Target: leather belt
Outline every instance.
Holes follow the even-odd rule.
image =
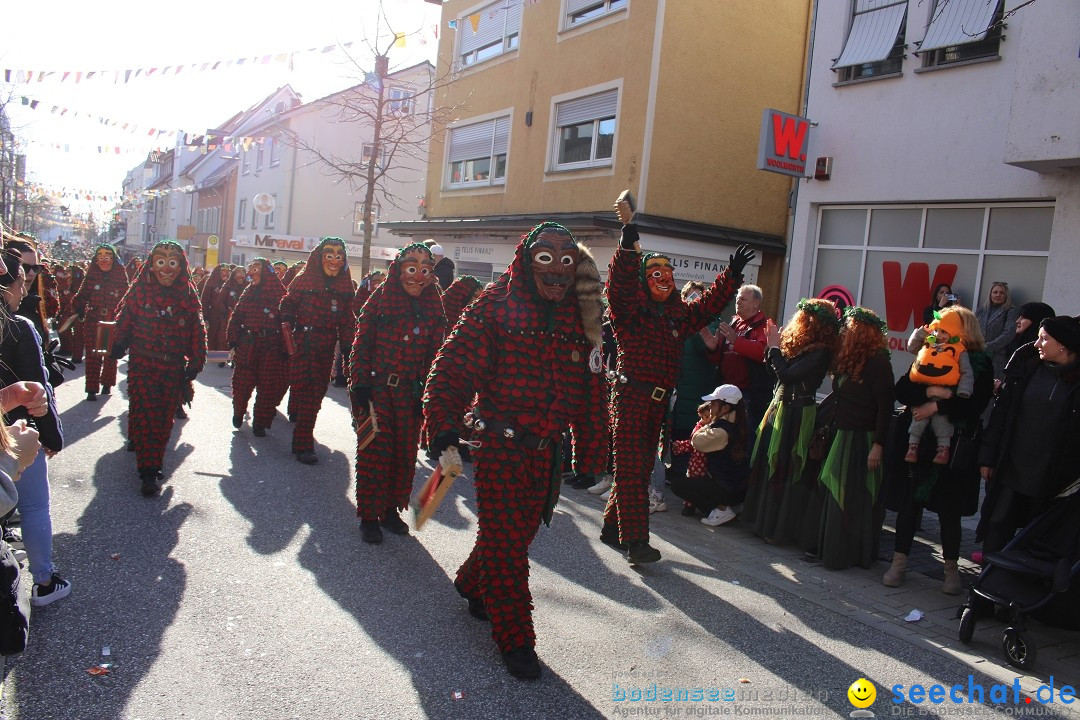
[[[671,390],[665,387],[637,380],[626,375],[612,371],[608,373],[608,380],[617,385],[627,385],[648,394],[650,399],[656,402],[662,402],[671,395]]]
[[[507,422],[495,420],[484,420],[474,414],[470,425],[476,432],[483,433],[489,431],[500,434],[507,439],[515,440],[518,444],[528,449],[537,450],[543,450],[549,447],[555,441],[549,438],[545,438],[531,433],[519,432]]]
[[[375,386],[379,386],[384,385],[390,387],[397,387],[403,384],[407,384],[411,382],[410,378],[403,377],[396,373],[382,374],[377,374],[372,372],[370,385]]]
[[[184,360],[183,356],[169,353],[162,353],[144,349],[132,347],[129,351],[133,354],[166,362],[183,364]]]

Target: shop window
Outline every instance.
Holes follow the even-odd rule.
[[[997,207],[991,209],[987,235],[986,250],[1048,251],[1050,242],[1054,211],[1053,207],[1026,208],[1022,207]]]
[[[922,216],[922,209],[874,209],[871,213],[870,228],[868,242],[869,246],[886,247],[917,247],[921,228]]]

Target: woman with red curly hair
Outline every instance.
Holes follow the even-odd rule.
[[[766,325],[766,361],[779,379],[772,400],[761,423],[753,453],[744,513],[755,533],[770,542],[798,542],[807,549],[816,543],[817,525],[809,526],[804,521],[811,513],[807,513],[817,483],[816,474],[804,473],[816,417],[816,391],[823,381],[838,344],[840,324],[833,302],[822,299],[803,299],[798,303],[797,311],[782,331],[770,319]]]
[[[840,336],[840,348],[832,367],[835,430],[819,477],[825,494],[817,546],[819,556],[826,566],[833,569],[843,569],[856,565],[867,568],[876,560],[884,511],[882,487],[882,457],[895,400],[893,377],[887,346],[887,330],[885,322],[870,309],[849,306],[844,313],[844,323]]]

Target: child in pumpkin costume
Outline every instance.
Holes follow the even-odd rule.
[[[925,327],[917,328],[908,340],[908,351],[918,354],[909,371],[911,381],[918,384],[948,387],[953,390],[958,397],[970,398],[974,384],[974,376],[965,345],[963,323],[959,314],[947,309],[940,313],[935,313],[935,320]],[[930,417],[912,421],[909,427],[909,443],[905,461],[909,463],[917,463],[919,443],[929,424],[932,428],[938,443],[933,463],[943,465],[949,462],[951,441],[954,431],[953,425],[943,413],[936,413]]]

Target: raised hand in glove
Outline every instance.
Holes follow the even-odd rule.
[[[744,243],[737,248],[734,254],[730,255],[729,268],[731,272],[741,274],[748,263],[754,259],[756,255],[749,245]]]
[[[198,375],[201,371],[201,367],[192,365],[188,365],[184,371],[184,381],[194,381]]]
[[[365,416],[368,411],[368,405],[372,396],[372,388],[369,386],[357,386],[350,389],[349,393],[352,411],[355,416]]]

